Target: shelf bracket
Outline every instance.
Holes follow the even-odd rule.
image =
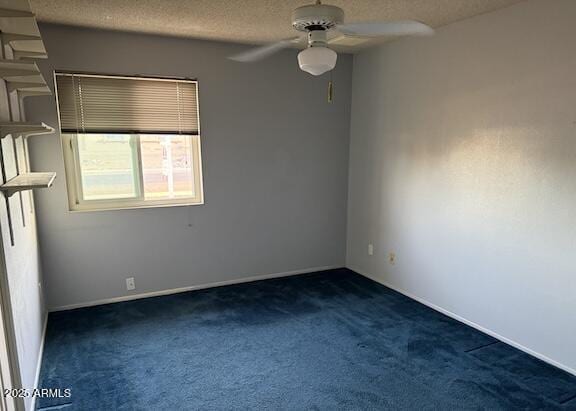
[[[26,137],[36,135],[46,134],[50,134],[54,132],[54,128],[49,126],[44,123],[33,123],[11,122],[5,123],[0,123],[0,138],[4,138],[9,135],[21,136],[22,135]]]
[[[12,43],[10,42],[17,41],[35,41],[42,40],[41,36],[33,35],[27,35],[23,34],[11,33],[2,32],[2,39],[5,44]]]

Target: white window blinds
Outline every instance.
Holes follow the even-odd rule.
[[[76,133],[127,133],[150,134],[180,134],[197,135],[199,131],[198,118],[197,82],[186,80],[77,74],[56,73],[56,81],[61,128],[63,132]]]

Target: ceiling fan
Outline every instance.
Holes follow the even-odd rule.
[[[336,52],[328,47],[327,32],[331,30],[335,30],[345,35],[363,37],[396,36],[410,35],[415,36],[429,36],[435,32],[432,28],[423,23],[411,20],[374,22],[344,23],[344,12],[341,8],[331,5],[325,5],[319,0],[314,4],[300,7],[294,10],[292,17],[292,25],[294,29],[307,33],[308,47],[298,54],[298,60],[301,70],[317,76],[331,70],[335,67],[337,58]],[[229,59],[240,62],[256,62],[299,42],[302,37],[294,37],[254,48],[245,52],[229,57]]]

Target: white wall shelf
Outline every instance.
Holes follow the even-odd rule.
[[[56,172],[34,172],[32,173],[23,173],[9,180],[4,184],[0,186],[0,191],[5,192],[8,197],[12,196],[16,192],[34,189],[47,188],[51,187],[56,177]]]
[[[35,62],[27,61],[19,61],[0,59],[0,76],[2,79],[9,80],[15,77],[32,76],[41,74]]]
[[[30,137],[30,136],[39,135],[50,134],[54,132],[54,128],[49,126],[44,123],[18,122],[0,122],[0,138],[4,138],[8,135]]]
[[[33,96],[46,96],[51,95],[53,94],[49,87],[45,85],[44,86],[32,87],[19,89],[18,94],[19,92],[19,96],[23,98]]]
[[[16,48],[16,46],[13,46],[14,58],[18,60],[27,59],[45,59],[47,58],[47,54],[46,52],[30,50],[24,50]]]
[[[20,95],[26,97],[32,95],[51,95],[52,93],[49,87],[43,82],[43,78],[39,74],[38,77],[22,78],[11,78],[11,80],[7,80],[7,85],[10,92],[14,91],[18,91]]]
[[[9,91],[30,89],[39,87],[46,86],[46,84],[41,74],[34,74],[36,75],[18,76],[10,77],[6,79],[8,86]]]
[[[41,41],[42,39],[40,35],[17,34],[15,33],[3,33],[3,40],[5,44],[10,44],[16,41]]]

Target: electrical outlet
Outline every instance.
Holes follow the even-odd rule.
[[[135,281],[134,277],[128,277],[130,278],[126,278],[126,289],[130,291],[131,290],[135,290]]]
[[[374,253],[374,249],[373,244],[369,243],[371,244],[368,244],[368,255],[372,256]]]
[[[392,253],[389,253],[389,259],[388,257],[389,264],[394,265],[395,265],[396,259],[396,254],[394,252],[390,252]]]

